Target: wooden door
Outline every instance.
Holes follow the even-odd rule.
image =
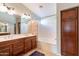
[[[61,12],[61,54],[67,56],[73,56],[77,55],[78,50],[77,47],[77,28],[78,30],[77,23],[78,19],[77,18],[77,8],[73,8],[71,9],[65,10]]]

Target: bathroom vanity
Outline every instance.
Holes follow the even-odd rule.
[[[37,47],[37,40],[35,39],[37,39],[36,35],[29,35],[31,34],[26,35],[18,34],[19,35],[14,34],[16,35],[11,35],[1,36],[0,39],[0,56],[13,56],[20,55],[24,54]]]

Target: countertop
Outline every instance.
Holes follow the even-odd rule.
[[[34,36],[36,35],[28,34],[14,34],[10,35],[6,35],[0,36],[0,42],[11,40],[13,40],[26,37]]]

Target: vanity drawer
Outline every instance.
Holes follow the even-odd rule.
[[[3,46],[12,44],[11,43],[11,41],[3,41],[5,42],[0,42],[0,47]]]
[[[35,39],[37,37],[35,36],[31,36],[31,37],[26,38],[28,39]]]
[[[13,47],[16,48],[22,46],[24,46],[24,43],[22,42],[18,42],[14,44],[13,43]]]
[[[13,43],[13,47],[16,48],[22,46],[24,46],[24,40],[20,39],[17,40]]]

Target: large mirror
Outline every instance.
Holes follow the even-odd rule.
[[[15,15],[9,15],[8,13],[0,12],[0,34],[1,34],[5,33],[3,34],[7,33],[11,34],[15,34],[15,28],[16,20]]]
[[[31,18],[24,15],[22,15],[21,18],[21,23],[20,27],[21,25],[20,29],[20,33],[23,34],[27,34],[29,30],[29,24],[31,20]]]

